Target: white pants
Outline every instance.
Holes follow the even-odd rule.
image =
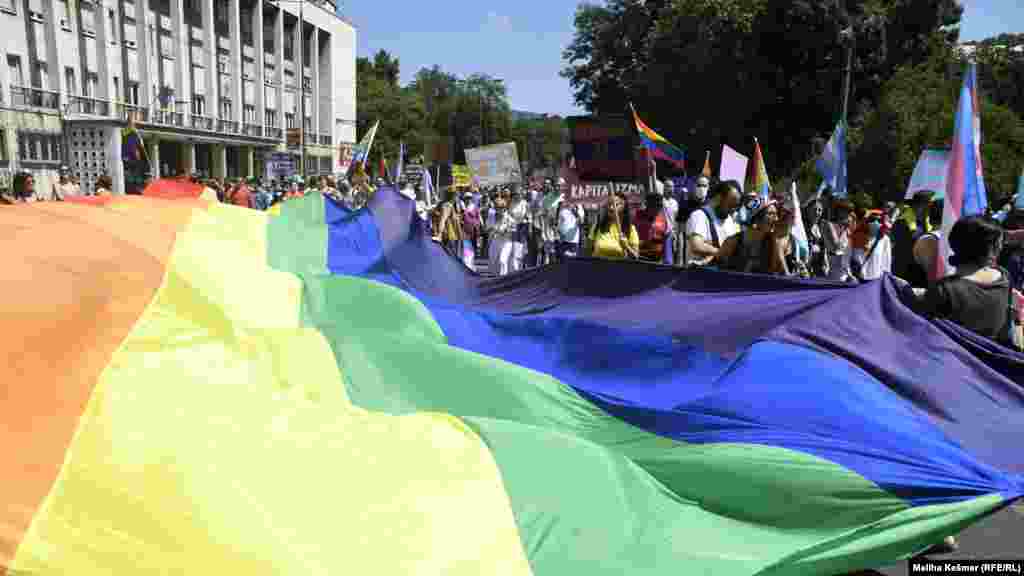
[[[490,242],[489,256],[490,268],[492,274],[502,276],[506,275],[510,272],[513,259],[513,243],[510,239],[502,238],[492,238]]]
[[[513,272],[517,272],[523,269],[526,250],[526,244],[521,242],[512,242],[511,257],[511,269]]]

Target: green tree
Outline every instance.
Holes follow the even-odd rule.
[[[603,5],[584,4],[576,11],[574,39],[562,55],[567,64],[563,72],[574,89],[576,102],[594,114],[623,113],[632,101],[648,123],[670,140],[699,157],[704,149],[714,150],[713,164],[723,143],[750,153],[754,135],[761,141],[770,174],[791,174],[811,155],[811,138],[830,132],[840,114],[847,45],[854,46],[850,119],[860,119],[877,103],[882,85],[898,65],[927,59],[931,37],[938,33],[954,38],[962,10],[955,0],[847,0],[841,3],[798,0],[609,0]]]
[[[901,67],[884,86],[878,108],[865,118],[862,142],[851,143],[850,164],[851,190],[866,192],[879,199],[901,199],[921,151],[926,148],[942,148],[951,146],[954,133],[954,116],[963,79],[964,65],[956,59],[950,49],[936,51],[932,58],[918,65]],[[983,94],[980,98],[983,141],[981,147],[986,186],[991,203],[1013,191],[1020,171],[1020,159],[1024,150],[1024,127],[1019,116],[1006,107],[996,104]]]

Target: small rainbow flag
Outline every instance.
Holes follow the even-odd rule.
[[[673,145],[660,135],[647,126],[639,117],[631,103],[630,106],[633,116],[640,138],[644,145],[651,153],[655,157],[668,161],[679,168],[685,170],[685,152]]]
[[[770,187],[769,180],[762,152],[757,139],[755,137],[755,149],[752,161],[749,165],[747,176],[746,190],[751,193],[757,193],[762,200],[766,200],[770,194]]]

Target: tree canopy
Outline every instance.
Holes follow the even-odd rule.
[[[405,144],[408,158],[423,156],[426,161],[465,163],[464,148],[515,140],[519,146],[520,158],[538,167],[548,158],[557,161],[561,137],[561,119],[553,118],[540,122],[525,120],[514,123],[505,82],[485,74],[474,74],[464,78],[445,71],[437,65],[419,70],[406,86],[400,86],[400,62],[386,51],[381,50],[371,58],[357,58],[357,132],[361,137],[378,118],[382,121],[370,155],[374,160],[383,155],[391,164],[396,157],[400,142]]]
[[[577,103],[595,114],[622,113],[632,101],[645,120],[671,141],[690,151],[695,160],[710,148],[715,163],[722,143],[750,153],[755,135],[760,140],[770,174],[792,174],[812,153],[812,138],[829,133],[840,116],[846,45],[854,47],[850,118],[857,121],[878,103],[882,86],[900,65],[914,65],[927,59],[935,35],[953,41],[962,10],[956,0],[682,0],[608,0],[603,5],[583,4],[576,10],[574,39],[562,55],[567,64],[562,74],[571,82]]]

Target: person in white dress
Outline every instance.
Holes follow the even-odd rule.
[[[501,276],[507,275],[511,268],[513,245],[512,238],[515,227],[514,221],[508,210],[506,197],[499,195],[495,200],[493,207],[489,210],[485,225],[489,235],[489,250],[488,257],[491,274]]]

